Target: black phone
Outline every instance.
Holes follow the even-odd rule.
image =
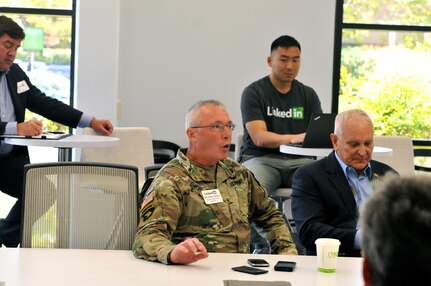
[[[269,267],[269,264],[266,260],[262,259],[248,259],[248,263],[252,266],[257,267]]]
[[[296,265],[296,262],[290,261],[278,261],[276,265],[274,266],[274,270],[277,271],[284,271],[291,272],[295,269]]]
[[[245,273],[257,275],[259,274],[263,274],[268,272],[268,270],[261,269],[247,266],[239,266],[237,267],[232,267],[232,270]]]

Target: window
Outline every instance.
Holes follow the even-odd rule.
[[[334,90],[332,111],[336,112],[351,108],[360,108],[366,110],[374,121],[376,135],[406,135],[414,138],[431,139],[431,1],[427,0],[410,1],[406,0],[393,1],[373,0],[366,1],[356,0],[337,0],[337,20],[335,42],[334,69]]]
[[[46,9],[50,10],[61,9],[68,10],[72,10],[74,6],[74,0],[2,0],[3,8],[6,7],[13,8],[17,8],[26,10],[28,8]]]
[[[67,104],[73,105],[73,87],[74,39],[75,5],[75,0],[3,0],[0,9],[0,13],[13,19],[25,29],[26,36],[16,57],[15,63],[19,65],[27,74],[33,84],[46,94],[59,100]],[[48,120],[27,110],[26,113],[26,120],[34,118],[42,120],[45,128],[51,130],[58,130],[67,131],[68,127]]]

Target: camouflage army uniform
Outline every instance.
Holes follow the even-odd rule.
[[[140,212],[140,221],[132,250],[136,257],[167,264],[169,254],[175,245],[189,238],[196,237],[201,241],[209,252],[250,253],[250,233],[249,220],[253,221],[264,230],[272,246],[272,252],[279,253],[290,251],[297,251],[282,215],[262,187],[255,179],[251,172],[233,160],[227,159],[220,161],[212,172],[193,163],[185,155],[187,149],[181,149],[176,158],[165,165],[154,180],[149,193],[144,200]],[[206,204],[201,191],[218,189],[223,199],[222,203]],[[213,179],[216,171],[216,180]]]

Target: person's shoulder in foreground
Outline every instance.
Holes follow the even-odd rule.
[[[225,108],[221,103],[212,100],[199,102],[191,107],[186,117],[186,131],[189,142],[188,148],[179,150],[177,157],[162,168],[155,179],[141,207],[141,215],[133,250],[136,257],[154,261],[183,264],[191,263],[208,256],[208,252],[249,252],[250,236],[249,220],[253,220],[267,232],[276,252],[296,254],[296,250],[281,214],[251,173],[241,165],[227,158],[234,126]]]
[[[410,177],[389,177],[384,179],[385,183],[375,186],[376,191],[365,204],[361,219],[361,223],[363,230],[363,250],[364,260],[363,273],[366,286],[394,286],[417,285],[431,285],[431,191],[431,177],[423,174]]]

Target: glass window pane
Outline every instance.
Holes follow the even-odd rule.
[[[363,30],[352,30],[344,29],[341,60],[340,83],[339,111],[351,108],[361,108],[367,111],[374,120],[376,135],[406,135],[415,138],[431,138],[431,33]]]
[[[344,23],[378,24],[407,25],[427,26],[431,25],[431,1],[427,0],[418,0],[414,1],[408,0],[391,1],[383,0],[344,0],[343,19]]]
[[[2,5],[6,7],[21,8],[36,8],[57,9],[72,9],[72,4],[73,0],[2,0]]]
[[[5,15],[13,19],[24,28],[26,35],[21,47],[18,51],[15,61],[27,74],[34,85],[47,95],[55,98],[67,104],[70,104],[70,73],[71,51],[71,38],[72,18],[68,16],[10,14]],[[26,119],[36,118],[43,121],[45,129],[56,130],[67,130],[68,128],[48,120],[27,110],[26,115]]]

